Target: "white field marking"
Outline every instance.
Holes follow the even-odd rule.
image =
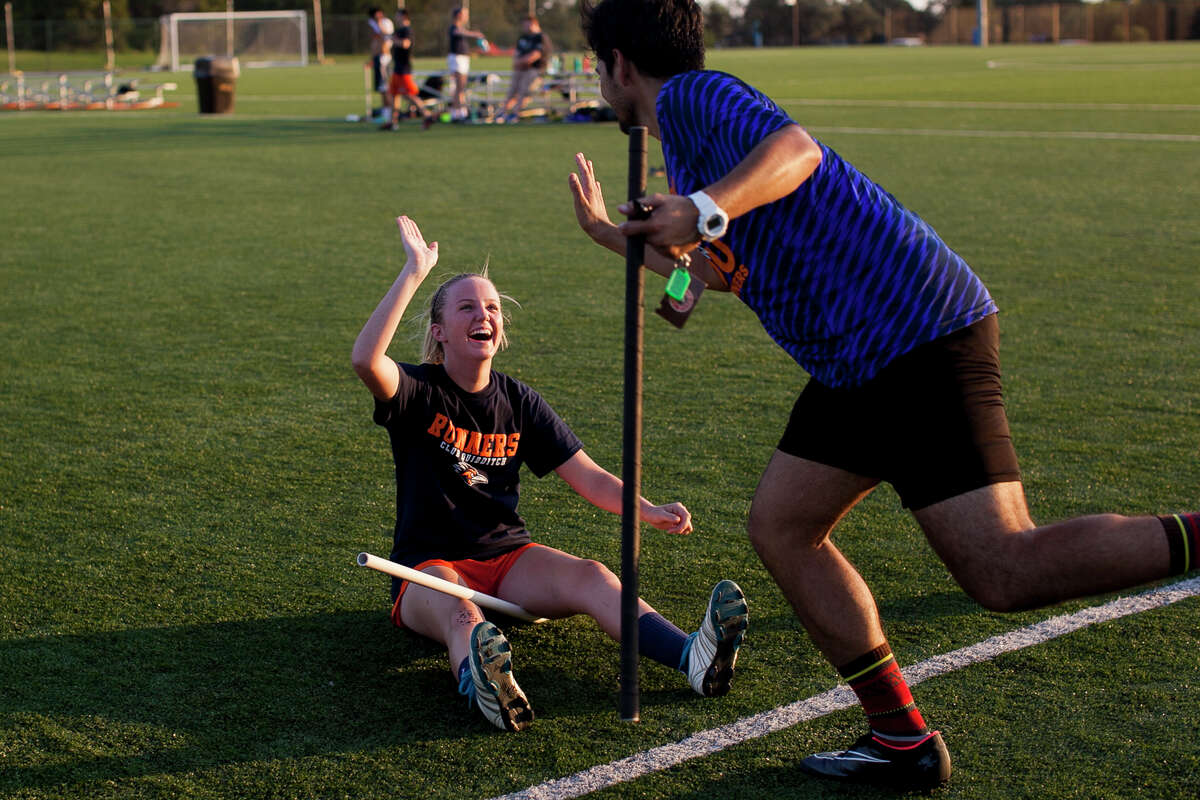
[[[362,95],[332,95],[239,95],[235,99],[259,102],[284,102],[301,101],[305,102],[326,101],[362,101]]]
[[[569,776],[548,781],[492,800],[567,800],[673,767],[688,760],[713,754],[746,741],[764,736],[857,705],[858,701],[850,689],[840,686],[822,694],[738,720],[729,724],[697,733],[676,743],[656,747],[610,763],[596,766]],[[1166,606],[1191,597],[1200,596],[1200,576],[1132,596],[1119,598],[1102,605],[1051,618],[912,665],[902,670],[908,685],[914,686],[926,680],[994,659],[1000,655],[1040,644],[1090,626]]]
[[[1198,65],[1194,62],[1186,61],[1125,63],[1092,64],[1088,63],[1063,63],[1020,61],[988,60],[985,65],[990,69],[1025,69],[1051,71],[1115,71],[1181,69],[1196,69]]]
[[[788,99],[776,99],[777,104],[790,104],[806,106],[916,108],[1006,110],[1075,111],[1113,111],[1200,112],[1200,105],[1188,104],[1078,103],[979,101],[905,100],[834,99],[798,98]]]
[[[975,138],[991,138],[1101,140],[1200,143],[1200,134],[1170,134],[1096,131],[1046,131],[939,129],[883,128],[827,126],[812,126],[805,129],[820,134],[830,133],[847,134],[905,136],[937,136]]]

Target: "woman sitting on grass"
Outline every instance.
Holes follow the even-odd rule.
[[[386,352],[406,308],[438,259],[438,243],[427,244],[414,221],[401,215],[397,220],[407,257],[404,268],[357,337],[351,358],[356,372],[375,398],[374,420],[389,432],[396,467],[398,511],[391,560],[520,605],[535,615],[554,619],[586,613],[611,637],[619,640],[621,584],[604,565],[533,542],[517,510],[520,465],[525,464],[539,477],[553,470],[587,501],[614,514],[621,511],[622,482],[589,459],[577,437],[532,388],[491,368],[494,356],[506,343],[501,297],[486,275],[460,274],[446,281],[432,295],[422,364],[396,363]],[[487,719],[501,729],[524,730],[534,718],[527,699],[512,675],[509,643],[474,603],[394,578],[392,618],[395,624],[445,644],[461,693],[473,697]],[[724,579],[714,587],[700,629],[688,636],[639,599],[639,652],[685,674],[694,690],[707,697],[727,693],[748,619],[745,598],[737,584]],[[693,530],[689,512],[679,502],[656,506],[640,498],[640,519],[662,530],[683,535]]]

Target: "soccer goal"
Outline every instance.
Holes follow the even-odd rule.
[[[299,10],[253,12],[172,13],[160,17],[161,45],[158,67],[178,71],[201,56],[229,56],[238,58],[243,67],[308,66],[307,13]]]

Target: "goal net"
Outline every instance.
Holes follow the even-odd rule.
[[[161,45],[158,67],[178,72],[201,56],[236,56],[243,67],[308,66],[307,14],[302,10],[285,11],[188,13],[172,13],[160,17]]]

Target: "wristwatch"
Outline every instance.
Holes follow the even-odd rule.
[[[699,211],[697,226],[702,240],[710,242],[720,238],[726,233],[729,220],[728,214],[715,203],[709,195],[702,191],[697,191],[687,196],[693,203]]]

